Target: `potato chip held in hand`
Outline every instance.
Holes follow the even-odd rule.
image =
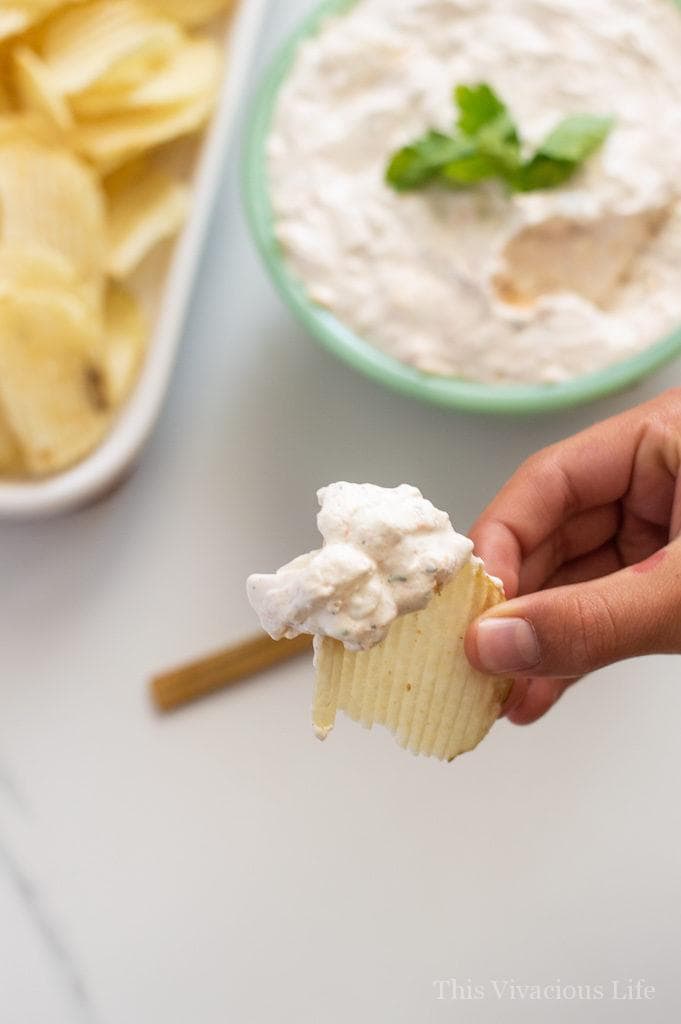
[[[467,628],[479,615],[505,600],[501,582],[486,574],[482,561],[473,554],[473,541],[455,531],[447,513],[435,507],[418,489],[405,483],[393,488],[341,481],[320,489],[317,522],[323,546],[293,559],[273,573],[254,573],[247,580],[247,595],[265,630],[275,640],[306,634],[313,635],[317,675],[312,716],[316,734],[323,739],[333,729],[339,709],[369,729],[377,722],[392,731],[402,748],[447,761],[476,746],[496,721],[510,690],[512,680],[486,676],[473,668],[464,654],[464,639]]]
[[[367,651],[347,651],[339,641],[326,637],[320,640],[316,656],[317,677],[313,709],[313,723],[318,736],[324,739],[333,728],[338,709],[367,728],[379,723],[393,733],[399,745],[412,752],[448,761],[476,747],[493,726],[510,691],[511,680],[486,676],[471,667],[464,653],[463,640],[467,628],[477,616],[504,600],[502,588],[486,574],[481,564],[470,562],[431,600],[425,609],[396,619],[383,643]]]

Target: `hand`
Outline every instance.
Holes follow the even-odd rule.
[[[598,668],[640,654],[681,653],[681,389],[677,389],[536,453],[521,466],[475,524],[470,534],[488,571],[502,578],[509,600],[473,622],[466,636],[466,654],[473,665],[483,671],[516,677],[504,711],[511,721],[524,725],[540,718],[575,680]]]

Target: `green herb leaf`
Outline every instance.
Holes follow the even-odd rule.
[[[475,137],[482,128],[507,112],[506,106],[488,84],[482,83],[474,86],[458,85],[454,91],[454,100],[459,109],[459,117],[457,125],[460,131],[467,136]]]
[[[603,144],[614,123],[612,118],[583,115],[577,115],[564,120],[550,133],[540,146],[536,154],[509,179],[510,187],[517,191],[530,191],[554,187],[564,183],[574,175],[584,161]]]
[[[479,151],[497,162],[501,174],[514,172],[521,165],[521,148],[520,141],[516,126],[508,112],[504,112],[486,125],[479,132],[476,140]]]
[[[485,180],[499,178],[513,191],[524,192],[555,187],[567,181],[604,142],[614,123],[613,118],[590,115],[577,115],[566,118],[547,136],[531,158],[523,161],[520,133],[506,105],[487,83],[472,86],[458,85],[453,93],[459,112],[457,126],[452,135],[431,131],[393,155],[386,171],[386,182],[399,191],[417,189],[434,182],[457,188],[469,187]]]
[[[463,187],[499,176],[499,166],[496,160],[479,152],[473,152],[448,163],[439,170],[438,179],[449,185]]]
[[[526,192],[556,187],[569,179],[578,169],[579,165],[571,161],[563,161],[554,159],[537,154],[529,161],[521,166],[506,179],[512,191],[521,192]]]
[[[561,161],[569,161],[575,164],[581,163],[596,151],[602,145],[614,125],[613,118],[588,115],[575,115],[564,120],[547,136],[540,146],[537,155]]]
[[[497,177],[506,178],[516,172],[521,165],[520,145],[516,128],[508,112],[504,111],[481,128],[475,140],[475,144],[471,151],[450,162],[442,168],[438,176],[445,183],[455,186],[466,186]]]
[[[455,137],[451,137],[435,131],[430,131],[420,139],[395,153],[388,166],[386,173],[386,181],[400,192],[421,187],[433,179],[444,165],[468,155],[472,152],[471,142]]]

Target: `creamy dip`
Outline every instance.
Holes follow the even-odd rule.
[[[432,596],[472,558],[473,542],[453,530],[448,514],[435,508],[416,488],[405,484],[393,489],[373,485],[338,482],[318,491],[319,510],[317,524],[325,545],[320,549],[298,557],[272,574],[253,574],[247,581],[247,595],[264,628],[275,640],[305,633],[336,638],[351,650],[369,649],[384,639],[392,622],[399,616],[424,608]]]
[[[361,0],[345,14],[328,18],[317,35],[303,42],[279,97],[269,141],[269,175],[277,234],[293,272],[305,283],[310,297],[383,351],[426,371],[488,382],[559,382],[633,355],[681,324],[681,11],[672,0]],[[458,192],[436,187],[399,195],[383,182],[389,155],[431,128],[450,131],[455,117],[451,96],[455,84],[489,82],[509,106],[529,144],[536,146],[561,118],[574,114],[614,115],[616,123],[604,146],[571,181],[558,189],[508,196],[497,182]]]

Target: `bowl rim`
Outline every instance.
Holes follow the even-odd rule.
[[[396,391],[429,403],[456,409],[481,413],[522,414],[546,412],[578,406],[624,389],[673,360],[681,351],[681,326],[634,356],[593,372],[556,384],[532,385],[493,385],[422,372],[379,350],[309,298],[305,286],[288,267],[275,233],[275,220],[269,193],[266,148],[279,92],[291,68],[300,43],[316,33],[327,18],[342,14],[353,6],[356,0],[325,0],[302,19],[276,53],[266,70],[255,95],[247,124],[242,163],[242,182],[247,217],[258,248],[274,283],[285,302],[311,334],[329,351],[342,361],[375,381]]]

